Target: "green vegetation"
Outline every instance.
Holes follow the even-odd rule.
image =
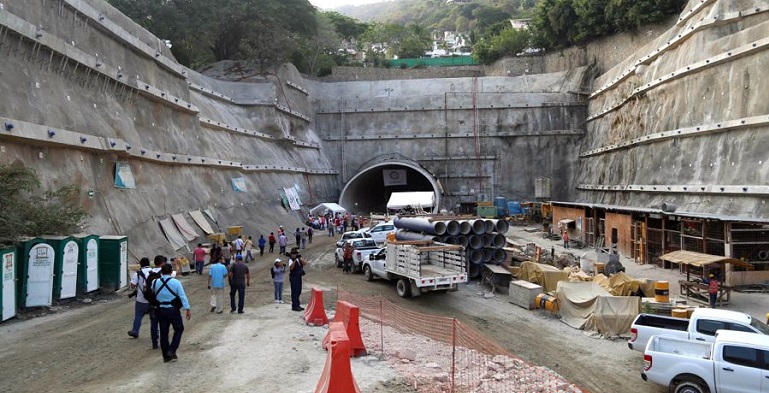
[[[41,192],[38,177],[34,171],[20,166],[10,165],[0,165],[0,206],[4,207],[0,212],[0,243],[11,242],[23,236],[58,235],[67,235],[79,232],[87,214],[79,204],[79,191],[73,184],[52,192]]]
[[[386,58],[418,58],[431,49],[434,35],[442,36],[444,30],[465,34],[477,62],[490,63],[506,56],[514,56],[528,48],[559,49],[617,32],[634,30],[646,24],[658,22],[670,15],[680,12],[687,0],[480,0],[447,3],[443,0],[404,0],[341,8],[348,16],[335,12],[320,12],[305,0],[107,0],[114,6],[159,37],[172,41],[172,52],[180,63],[195,68],[220,60],[246,60],[262,68],[290,61],[302,72],[320,76],[328,74],[334,65],[363,65],[351,59],[348,51],[340,50],[342,41],[356,43],[352,50],[366,53],[366,62],[374,66],[387,66]],[[509,19],[531,19],[530,30],[514,30]]]

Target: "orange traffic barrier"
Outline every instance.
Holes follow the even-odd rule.
[[[328,350],[327,359],[322,373],[315,390],[316,393],[360,393],[360,390],[352,374],[349,353],[350,355],[349,341],[343,322],[334,322],[330,324],[330,330],[326,337],[328,340]],[[324,339],[324,347],[326,347],[326,339]]]
[[[334,318],[334,322],[342,322],[349,340],[350,356],[358,357],[359,356],[365,356],[367,352],[361,336],[359,323],[360,311],[359,307],[345,301],[338,301]],[[327,348],[327,340],[330,334],[323,339],[323,348]]]
[[[315,287],[311,288],[311,299],[304,312],[304,319],[306,324],[311,324],[315,326],[322,326],[328,324],[329,320],[324,309],[323,291]]]

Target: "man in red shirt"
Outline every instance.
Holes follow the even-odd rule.
[[[200,242],[197,247],[193,252],[193,259],[195,263],[195,272],[200,275],[204,274],[203,273],[203,269],[205,262],[205,256],[207,255],[207,251],[203,248]]]

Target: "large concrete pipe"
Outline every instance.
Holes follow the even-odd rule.
[[[471,249],[473,250],[468,250],[467,257],[471,264],[481,264],[483,261],[483,254],[482,250]]]
[[[496,228],[496,227],[493,221],[489,219],[490,220],[484,220],[485,229],[485,233],[488,234],[490,234],[494,232]]]
[[[444,243],[452,245],[457,245],[458,243],[458,241],[456,237],[454,236],[444,236]]]
[[[481,266],[478,264],[471,264],[468,268],[468,277],[472,279],[475,279],[481,276]]]
[[[471,233],[472,231],[472,227],[468,221],[466,220],[461,220],[463,221],[459,221],[460,229],[460,234],[463,235],[467,235]]]
[[[501,249],[495,249],[493,253],[492,259],[492,263],[496,265],[500,265],[501,264],[506,260],[507,256],[507,254],[505,250]]]
[[[482,243],[484,248],[492,247],[493,237],[493,235],[491,234],[485,234],[480,236],[482,239]]]
[[[396,240],[413,241],[411,240],[418,241],[422,240],[429,241],[440,241],[440,236],[426,235],[419,233],[401,229],[396,232]]]
[[[484,234],[486,225],[485,224],[485,220],[479,220],[468,220],[467,222],[471,225],[472,231],[474,234],[479,235]]]
[[[665,212],[671,213],[676,211],[677,209],[677,205],[672,203],[662,203],[661,205],[661,209],[664,213]]]
[[[496,232],[503,235],[508,232],[509,228],[509,224],[508,224],[507,220],[501,219],[494,219],[496,220],[491,220],[494,224],[495,228],[495,232]]]
[[[468,248],[469,242],[468,236],[461,235],[456,237],[457,241],[457,244],[461,245],[464,248]]]
[[[483,240],[482,236],[478,235],[471,235],[469,236],[468,237],[468,246],[473,249],[479,249],[483,247]]]
[[[446,235],[452,236],[456,236],[460,234],[460,225],[458,221],[454,220],[450,220],[446,221],[443,221],[446,226]]]
[[[492,234],[488,234],[484,235],[484,247],[500,248],[504,247],[506,243],[506,238],[502,235],[498,233],[494,233]]]
[[[483,255],[482,260],[483,258],[483,263],[487,263],[491,262],[492,258],[493,258],[494,250],[490,248],[485,248],[481,250]]]
[[[445,223],[440,221],[430,222],[427,218],[415,217],[402,217],[404,218],[397,217],[394,221],[395,228],[406,229],[416,232],[421,232],[436,236],[440,236],[446,234],[447,229]]]

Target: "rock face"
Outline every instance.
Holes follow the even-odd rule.
[[[766,1],[691,1],[674,27],[593,82],[595,67],[577,67],[564,72],[510,77],[473,77],[324,83],[304,78],[290,65],[260,76],[246,75],[234,64],[205,72],[230,76],[225,82],[179,66],[164,43],[101,0],[24,1],[6,0],[0,13],[0,88],[5,92],[0,101],[0,163],[19,163],[37,170],[46,186],[53,188],[73,182],[82,186],[81,201],[91,216],[87,232],[128,234],[132,256],[174,252],[164,239],[157,221],[177,213],[209,208],[221,226],[244,225],[245,234],[267,234],[279,225],[301,226],[301,215],[282,208],[278,193],[293,187],[305,207],[338,199],[349,210],[382,211],[391,191],[436,191],[442,208],[457,209],[460,203],[501,196],[517,201],[535,197],[535,178],[550,178],[549,196],[555,200],[576,200],[642,206],[663,202],[674,202],[686,210],[765,217],[766,129],[769,102],[766,98],[767,30]],[[133,189],[115,188],[116,164],[129,165],[136,183]],[[391,170],[404,171],[406,180],[388,184],[382,177]],[[248,191],[238,193],[231,184],[241,177]]]
[[[676,24],[655,40],[598,78],[590,98],[587,122],[588,132],[581,152],[576,187],[581,201],[644,207],[659,206],[664,202],[677,204],[680,211],[767,218],[769,213],[765,200],[769,191],[766,181],[769,164],[767,160],[769,113],[767,66],[769,59],[769,5],[765,0],[745,1],[698,0],[689,2]]]

